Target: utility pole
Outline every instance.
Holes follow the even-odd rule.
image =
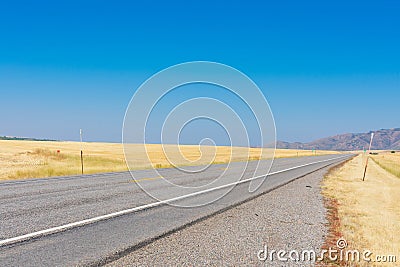
[[[83,155],[83,146],[82,142],[83,144],[82,139],[82,129],[80,129],[80,141],[81,149],[80,153],[81,161],[81,170],[83,176],[84,170]]]
[[[371,137],[369,147],[367,156],[366,161],[364,172],[362,180],[363,180],[364,182],[366,173],[367,169],[368,161],[370,155],[371,147],[374,135],[374,133],[371,133]]]

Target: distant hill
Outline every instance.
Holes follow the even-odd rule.
[[[277,148],[300,149],[304,149],[335,150],[343,151],[354,150],[360,150],[367,149],[369,145],[370,140],[371,132],[366,133],[348,133],[320,139],[307,143],[298,143],[300,142],[293,143],[278,141],[277,144]],[[374,137],[372,145],[372,149],[381,150],[400,150],[400,128],[395,128],[393,129],[383,129],[374,131]]]
[[[38,141],[56,141],[58,140],[44,139],[30,138],[26,137],[22,137],[6,136],[0,136],[0,140],[21,140]]]

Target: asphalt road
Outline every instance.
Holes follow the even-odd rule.
[[[139,184],[154,192],[164,200],[182,196],[182,191],[172,186],[166,186],[165,181],[150,170],[134,171],[134,181],[129,173],[112,173],[104,174],[4,182],[0,183],[0,214],[1,218],[0,233],[0,266],[61,266],[84,265],[101,265],[117,258],[166,234],[225,210],[321,168],[344,161],[352,155],[328,155],[310,157],[275,159],[271,172],[258,190],[252,193],[249,192],[249,182],[240,183],[233,188],[211,189],[225,184],[254,177],[254,169],[258,162],[254,161],[245,166],[241,162],[234,163],[228,168],[223,164],[210,166],[206,171],[195,174],[179,173],[172,169],[164,169],[158,170],[161,176],[176,184],[183,186],[189,190],[193,196],[175,200],[170,204],[182,206],[194,205],[218,198],[223,190],[232,189],[228,194],[210,204],[192,208],[175,207],[161,203],[144,193]],[[55,228],[50,234],[34,235],[39,231]],[[225,173],[227,178],[212,182],[218,177]],[[103,219],[93,220],[89,219],[108,214]],[[79,224],[57,228],[75,222]],[[33,238],[21,237],[31,233]],[[200,194],[195,193],[201,190],[207,192]],[[152,203],[157,203],[152,206],[144,206]],[[194,186],[202,186],[200,190]],[[123,214],[117,213],[125,210]]]

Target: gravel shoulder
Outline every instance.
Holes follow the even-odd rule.
[[[328,167],[296,180],[286,185],[238,206],[153,242],[107,265],[110,266],[237,266],[314,266],[309,262],[278,262],[275,254],[275,261],[260,261],[256,255],[267,245],[269,251],[282,249],[287,251],[296,250],[300,251],[312,249],[318,252],[323,244],[328,231],[328,224],[320,184],[329,167]]]

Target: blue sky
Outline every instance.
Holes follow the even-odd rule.
[[[231,1],[226,3],[213,1],[180,2],[164,1],[160,3],[143,1],[2,1],[0,8],[0,135],[25,136],[69,140],[79,140],[79,128],[83,128],[86,140],[119,142],[124,113],[131,97],[140,84],[153,74],[167,67],[178,63],[197,60],[206,60],[224,63],[244,72],[258,84],[269,102],[275,118],[279,140],[305,141],[345,132],[362,132],[374,129],[400,127],[400,15],[400,1]]]

